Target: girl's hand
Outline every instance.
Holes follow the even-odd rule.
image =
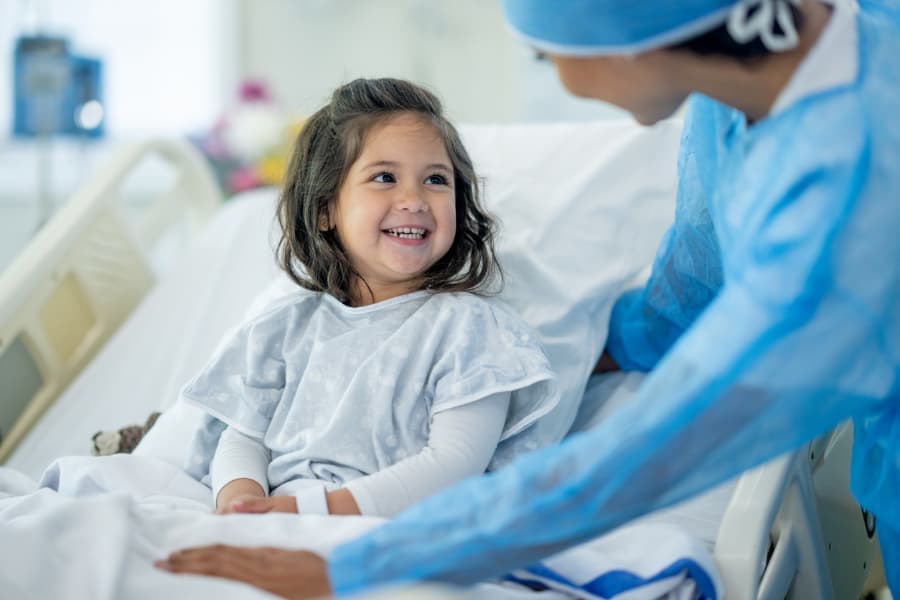
[[[265,499],[265,492],[259,484],[250,479],[240,478],[231,481],[221,488],[216,499],[216,514],[230,514],[234,512],[240,512],[235,510],[235,506],[247,501],[257,499]]]
[[[289,513],[298,513],[296,499],[292,496],[274,496],[272,497],[245,497],[237,499],[230,506],[232,513],[253,513],[258,514],[274,512]]]
[[[264,513],[275,512],[298,513],[296,498],[292,496],[272,496],[274,497],[258,498],[253,497],[243,498],[231,505],[231,512],[238,513]],[[360,510],[351,492],[345,488],[326,493],[326,501],[329,514],[344,515],[361,515]]]

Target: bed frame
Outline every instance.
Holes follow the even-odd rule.
[[[0,278],[0,430],[4,428],[0,456],[2,462],[52,402],[89,361],[153,285],[156,276],[148,255],[175,223],[186,220],[189,231],[199,229],[220,204],[221,193],[202,157],[189,144],[171,141],[150,141],[127,148],[100,176],[76,194],[47,225]],[[730,600],[843,599],[860,597],[881,564],[873,519],[862,511],[850,495],[848,484],[852,429],[847,425],[799,450],[742,475],[719,530],[714,552]],[[123,209],[123,182],[150,157],[161,158],[176,174],[174,185],[145,203],[137,219],[128,220]]]
[[[861,509],[848,490],[852,439],[852,428],[849,422],[841,425],[833,432],[796,451],[746,473],[740,478],[720,527],[715,547],[715,557],[725,584],[728,600],[782,600],[786,598],[836,600],[861,598],[866,593],[884,586],[875,519]]]
[[[176,242],[173,230],[198,231],[221,203],[221,192],[202,156],[186,142],[157,140],[134,144],[118,154],[111,164],[81,189],[47,223],[0,276],[0,461],[4,461],[42,414],[91,359],[155,283],[156,269],[149,257],[154,256],[153,249],[162,246],[157,255]],[[171,182],[157,191],[160,182]]]

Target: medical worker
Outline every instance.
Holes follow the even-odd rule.
[[[679,162],[680,185],[675,222],[662,242],[647,286],[622,297],[614,308],[604,364],[651,371],[636,399],[597,428],[525,457],[495,474],[466,481],[422,503],[364,537],[337,548],[328,561],[308,552],[288,551],[262,562],[254,549],[221,547],[178,552],[168,560],[173,571],[208,573],[243,580],[287,596],[303,598],[330,591],[338,595],[402,581],[434,580],[465,584],[497,576],[612,529],[633,518],[692,496],[853,419],[854,439],[851,488],[862,506],[875,514],[888,578],[895,595],[900,591],[900,121],[900,35],[886,0],[866,4],[886,9],[857,12],[843,4],[781,0],[503,0],[507,19],[515,32],[553,61],[564,84],[572,93],[618,104],[646,125],[669,116],[691,94]]]

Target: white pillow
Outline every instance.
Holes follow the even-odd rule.
[[[648,130],[628,121],[605,121],[593,123],[467,126],[460,128],[479,175],[483,178],[485,204],[501,223],[498,250],[506,281],[501,297],[539,332],[558,377],[563,398],[558,409],[540,424],[547,439],[560,439],[572,426],[590,372],[605,343],[609,313],[615,299],[652,259],[657,242],[673,218],[677,148],[681,122],[664,122]],[[135,452],[159,456],[180,465],[197,413],[181,407],[166,411]],[[294,288],[284,275],[279,275],[248,304],[247,315],[255,314]],[[244,240],[249,244],[259,244],[263,240]],[[238,196],[233,202],[245,202]],[[252,200],[259,203],[258,193]]]
[[[608,318],[613,302],[652,260],[658,241],[673,218],[680,122],[665,122],[647,130],[627,119],[589,123],[465,127],[463,135],[479,173],[484,177],[486,206],[500,219],[502,228],[497,251],[507,279],[501,297],[539,331],[563,392],[559,409],[541,423],[550,437],[561,438],[573,423],[587,380],[606,341]]]

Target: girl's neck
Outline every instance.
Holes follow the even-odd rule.
[[[685,69],[683,82],[691,89],[718,100],[743,112],[751,123],[766,117],[782,91],[815,44],[827,25],[831,14],[831,9],[818,0],[806,0],[802,5],[803,24],[797,48],[786,52],[774,53],[758,62],[744,64],[720,57],[700,57]]]
[[[367,281],[357,278],[353,287],[350,300],[350,305],[356,307],[365,306],[381,302],[417,291],[422,289],[422,281],[418,279],[410,281],[398,282],[387,282]]]

